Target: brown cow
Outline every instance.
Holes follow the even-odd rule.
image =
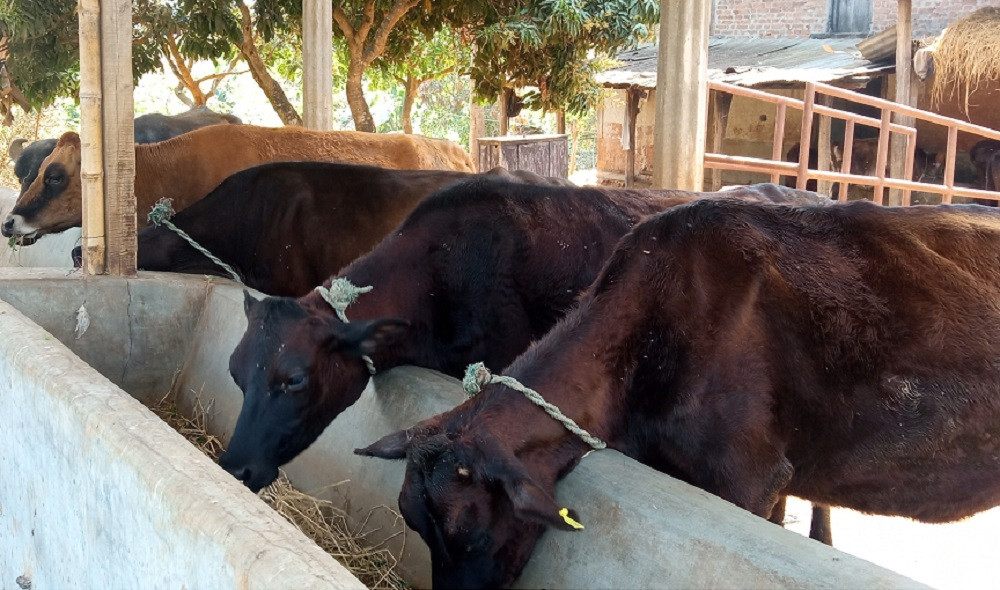
[[[795,208],[707,199],[651,217],[626,236],[574,311],[503,372],[534,390],[607,445],[766,518],[783,494],[864,511],[939,523],[959,519],[1000,504],[1000,293],[1000,212],[980,206],[882,207],[863,201],[833,207]],[[399,499],[402,515],[431,547],[435,588],[507,586],[517,577],[546,526],[570,530],[553,498],[556,481],[574,468],[589,446],[519,394],[503,385],[489,385],[476,398],[407,430],[392,434],[358,453],[392,459],[407,458],[406,478]]]
[[[145,227],[147,213],[160,198],[172,197],[175,210],[179,211],[205,196],[231,174],[262,163],[299,160],[359,163],[394,169],[437,169],[473,172],[473,163],[466,152],[450,141],[403,134],[374,134],[351,131],[312,131],[297,127],[268,128],[245,125],[212,125],[163,142],[135,146],[136,170],[135,187],[138,227]],[[40,174],[23,194],[3,225],[3,235],[36,237],[82,225],[80,161],[80,137],[71,131],[61,137],[52,153],[42,164]]]
[[[229,446],[219,463],[254,491],[272,482],[280,467],[306,449],[335,417],[358,399],[370,379],[363,357],[369,355],[378,371],[407,363],[459,376],[468,363],[482,360],[503,367],[557,322],[594,278],[617,242],[641,217],[702,197],[766,199],[754,186],[723,193],[688,193],[680,191],[638,191],[527,185],[483,177],[453,185],[422,201],[404,223],[368,254],[352,262],[338,275],[359,287],[373,286],[346,310],[350,323],[343,323],[317,291],[297,299],[270,297],[258,302],[247,296],[248,329],[230,358],[230,372],[244,393],[244,402]],[[827,201],[818,195],[777,187],[782,198],[814,203]]]

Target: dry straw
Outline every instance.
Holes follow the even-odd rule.
[[[938,39],[934,51],[934,79],[932,89],[932,104],[936,107],[949,98],[958,97],[962,99],[963,107],[967,114],[969,97],[983,82],[1000,82],[1000,40],[997,35],[1000,30],[1000,7],[986,7],[973,12],[948,26]]]
[[[345,514],[330,502],[304,493],[293,487],[282,472],[277,480],[259,493],[259,497],[336,559],[370,589],[400,590],[410,587],[396,572],[397,558],[382,543],[373,546],[366,539],[378,529],[370,529],[369,520],[377,510],[386,510],[399,519],[398,513],[385,506],[374,508],[363,521],[352,528]],[[152,410],[200,450],[213,459],[217,459],[224,449],[222,441],[207,432],[207,417],[210,410],[197,397],[191,418],[181,414],[173,403],[164,397]]]

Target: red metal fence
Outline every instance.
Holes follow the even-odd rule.
[[[1000,202],[1000,193],[954,186],[958,131],[962,131],[990,139],[1000,140],[1000,131],[821,83],[806,83],[804,101],[720,82],[709,82],[709,89],[776,104],[776,114],[773,147],[771,159],[709,153],[705,155],[705,168],[769,173],[773,182],[778,182],[780,175],[795,176],[798,189],[804,188],[810,179],[840,182],[838,199],[845,202],[850,184],[870,186],[874,189],[873,200],[882,205],[885,188],[902,189],[902,204],[909,205],[912,190],[941,194],[943,203],[950,203],[953,196],[972,197]],[[948,132],[943,185],[912,181],[917,132],[914,127],[891,122],[892,113],[924,120],[947,127]],[[842,163],[840,171],[813,169],[809,168],[810,149],[813,142],[811,120],[816,114],[846,121]],[[855,128],[859,124],[879,129],[875,176],[850,174]],[[801,109],[803,122],[800,140],[798,162],[787,162],[782,159],[786,115],[788,108]],[[893,178],[886,174],[891,133],[905,136],[904,178]],[[839,98],[880,109],[881,117],[877,119],[819,104],[816,99],[822,95]]]

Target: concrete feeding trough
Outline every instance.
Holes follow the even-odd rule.
[[[5,336],[0,348],[0,383],[5,401],[0,412],[0,564],[0,587],[11,586],[20,575],[36,588],[105,586],[108,581],[136,587],[344,588],[362,586],[350,574],[136,401],[151,405],[173,390],[181,410],[210,401],[209,431],[228,441],[243,398],[227,372],[228,358],[246,326],[240,287],[223,280],[140,272],[139,278],[85,277],[53,269],[0,269],[0,326]],[[612,450],[590,454],[558,487],[559,499],[578,510],[588,527],[582,533],[546,533],[518,584],[522,587],[573,588],[640,587],[674,588],[711,587],[918,588],[919,583],[775,526],[713,496],[643,466]],[[429,554],[422,541],[388,511],[371,511],[381,505],[394,508],[403,477],[403,464],[353,456],[353,449],[460,403],[464,397],[459,381],[430,371],[404,367],[377,376],[360,401],[338,418],[312,447],[284,469],[296,487],[329,499],[356,518],[373,517],[379,529],[372,542],[397,535],[388,542],[400,554],[402,575],[416,587],[430,587]]]

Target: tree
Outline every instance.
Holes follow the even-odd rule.
[[[475,93],[482,99],[494,100],[509,88],[534,87],[523,99],[527,108],[555,111],[564,109],[581,114],[597,102],[600,91],[593,78],[614,54],[650,37],[649,26],[658,22],[658,2],[653,0],[535,0],[523,3],[515,10],[486,23],[475,34],[476,51],[470,73],[475,83]]]
[[[413,108],[420,88],[424,83],[441,78],[461,67],[466,67],[471,57],[471,48],[463,42],[460,34],[449,27],[444,27],[429,37],[420,31],[409,50],[402,50],[400,55],[385,54],[374,64],[384,74],[375,87],[384,86],[386,81],[397,83],[403,87],[404,93],[401,117],[403,132],[413,134],[412,116]]]
[[[294,0],[257,0],[253,5],[253,9],[241,0],[180,0],[174,12],[179,21],[184,24],[184,33],[178,45],[178,54],[198,59],[208,59],[231,58],[234,49],[246,64],[252,76],[262,90],[283,123],[301,125],[301,117],[289,100],[278,82],[270,73],[259,48],[286,34],[294,35],[300,30],[301,16],[301,2]]]

